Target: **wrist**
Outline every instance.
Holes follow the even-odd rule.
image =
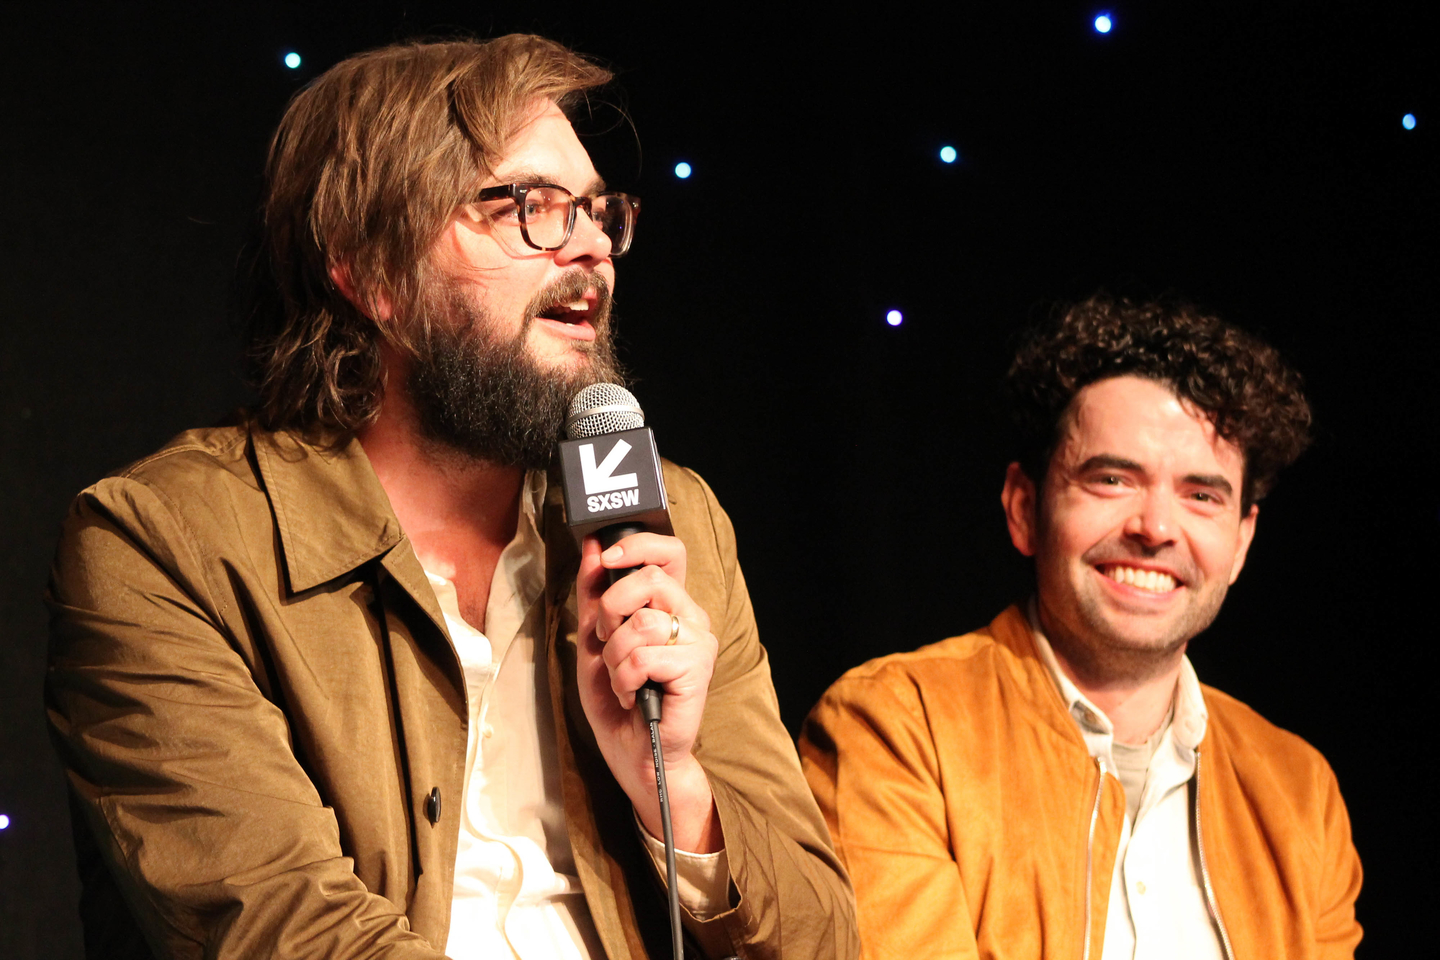
[[[672,827],[676,848],[691,853],[702,854],[718,852],[724,848],[723,834],[708,777],[698,760],[688,754],[672,762],[667,756],[665,766],[666,784],[671,810]],[[647,777],[644,788],[630,796],[636,812],[645,828],[654,838],[661,838],[663,833],[653,768],[650,764],[646,770]]]

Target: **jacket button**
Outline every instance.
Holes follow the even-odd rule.
[[[441,793],[438,787],[434,787],[426,799],[425,806],[426,815],[432,824],[437,824],[441,816],[442,804]]]

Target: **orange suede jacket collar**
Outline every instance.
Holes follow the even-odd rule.
[[[863,956],[876,960],[928,958],[1099,958],[1125,801],[1119,780],[1100,774],[1034,646],[1030,628],[1020,608],[1011,606],[983,630],[873,661],[847,673],[825,694],[804,725],[800,746],[805,771],[857,893]],[[1319,752],[1227,695],[1202,685],[1209,716],[1196,777],[1201,849],[1231,953],[1241,959],[1350,957],[1362,934],[1353,914],[1362,874],[1335,777]]]

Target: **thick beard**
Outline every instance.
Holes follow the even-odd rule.
[[[577,273],[568,274],[532,298],[518,334],[505,340],[497,332],[498,324],[455,284],[446,284],[423,304],[425,315],[406,385],[423,437],[465,456],[503,466],[545,470],[553,456],[571,399],[584,387],[597,382],[626,383],[615,357],[609,321],[611,297],[602,275]],[[590,287],[599,287],[593,322],[597,336],[592,342],[577,342],[574,350],[588,354],[588,363],[573,369],[544,370],[525,348],[534,317],[553,306],[578,300]]]

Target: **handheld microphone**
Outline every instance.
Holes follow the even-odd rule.
[[[616,384],[598,383],[583,388],[572,401],[565,425],[567,439],[559,445],[567,521],[578,540],[594,532],[603,550],[635,532],[649,531],[670,535],[672,531],[659,457],[652,430],[645,426],[644,413],[633,394]],[[661,689],[653,680],[637,691],[637,700],[646,719],[660,715]],[[607,570],[609,584],[630,573],[634,567]]]
[[[560,463],[567,521],[578,540],[594,532],[603,550],[632,533],[648,531],[669,535],[673,533],[658,452],[652,431],[645,425],[644,414],[633,394],[616,384],[596,383],[582,389],[572,401],[565,425],[567,439],[560,443]],[[636,693],[636,702],[649,727],[666,858],[667,885],[674,960],[682,960],[682,938],[672,823],[659,735],[663,693],[658,683],[649,680]],[[607,569],[607,581],[611,585],[637,568]]]

